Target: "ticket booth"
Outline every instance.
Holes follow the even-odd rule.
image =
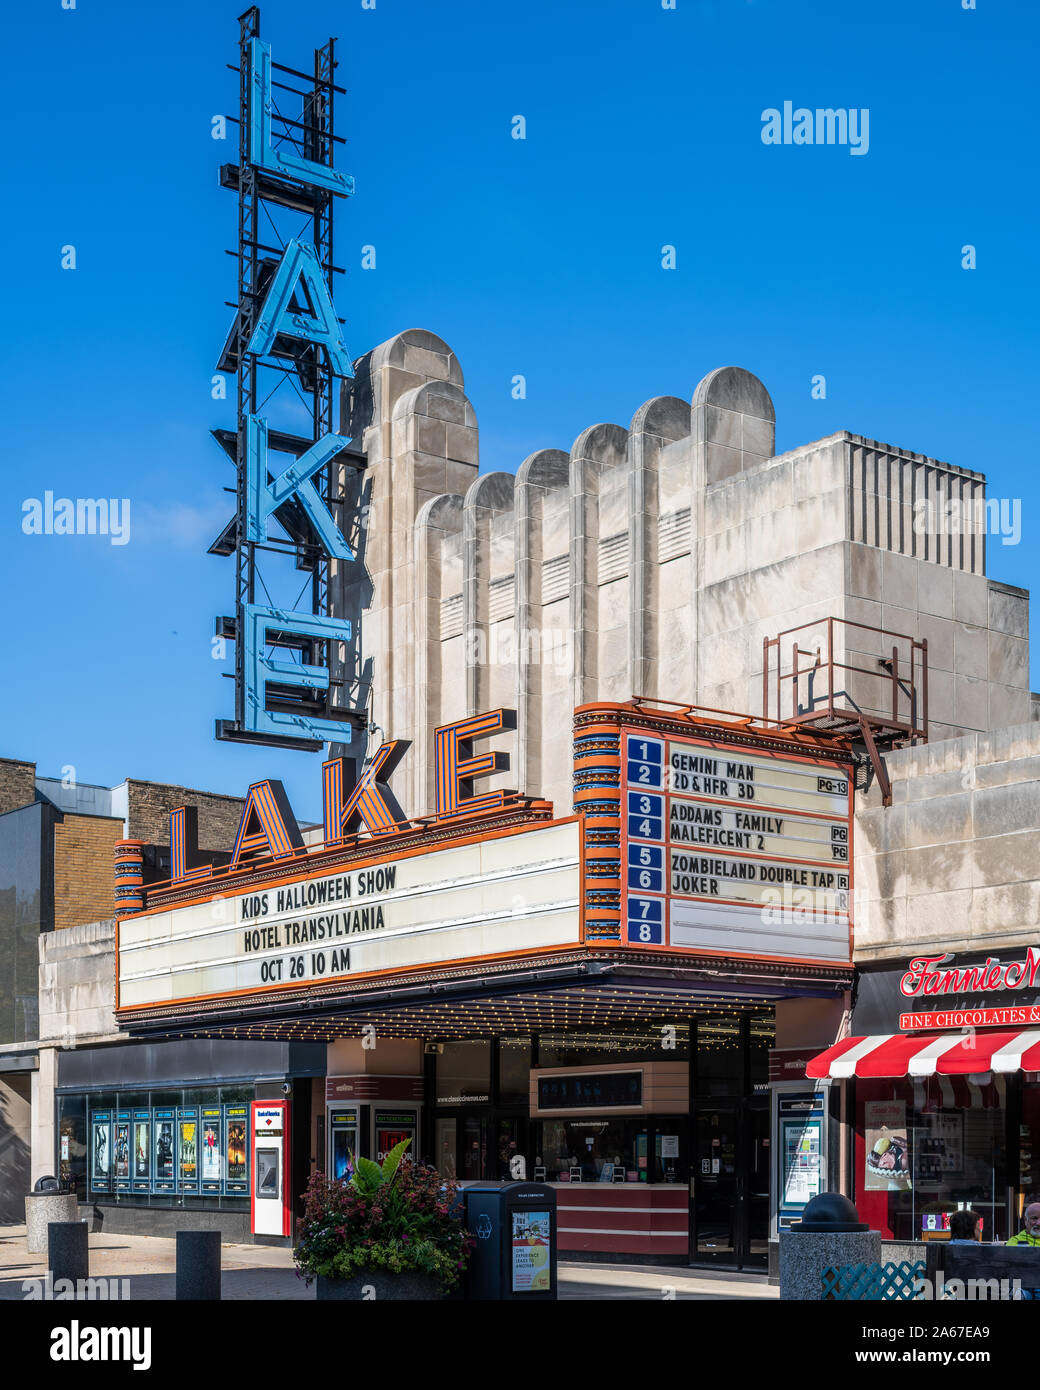
[[[291,1108],[288,1099],[253,1100],[250,1107],[253,1142],[253,1183],[251,1197],[251,1231],[257,1235],[286,1237],[292,1233],[292,1196],[290,1162]]]

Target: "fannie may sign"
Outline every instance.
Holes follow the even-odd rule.
[[[899,980],[899,992],[904,999],[925,1001],[959,999],[946,1007],[932,1006],[900,1013],[899,1026],[904,1031],[990,1026],[1040,1025],[1040,1003],[1036,998],[1040,976],[1040,949],[1030,946],[1022,956],[1006,962],[987,956],[984,961],[958,964],[949,953],[914,957]],[[994,995],[1006,996],[993,1003],[983,997],[975,1004],[973,998]]]

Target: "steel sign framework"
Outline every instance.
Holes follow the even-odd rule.
[[[260,12],[253,6],[239,18],[239,162],[221,167],[221,185],[238,193],[238,223],[236,315],[217,367],[236,378],[236,429],[212,431],[236,469],[236,512],[209,552],[235,558],[235,613],[217,619],[217,638],[235,643],[235,717],[217,721],[217,738],[316,751],[328,743],[345,746],[365,717],[352,698],[356,635],[350,623],[330,612],[329,566],[356,560],[358,512],[347,516],[337,479],[345,466],[362,469],[366,460],[335,427],[337,382],[354,374],[332,295],[334,212],[336,200],[353,193],[353,179],[334,168],[334,148],[344,142],[334,133],[335,73],[334,39],[315,51],[312,75],[277,63],[260,36]],[[298,98],[300,118],[281,112]]]

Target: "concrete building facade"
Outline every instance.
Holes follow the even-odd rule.
[[[360,515],[363,566],[344,569],[339,578],[339,608],[360,626],[361,645],[353,692],[387,736],[411,739],[417,752],[395,783],[403,804],[416,813],[433,804],[427,770],[433,729],[449,720],[502,704],[517,709],[517,729],[496,741],[511,763],[499,782],[568,806],[568,729],[558,710],[596,700],[667,699],[758,715],[788,715],[818,700],[832,618],[834,662],[874,670],[896,645],[901,671],[914,670],[913,641],[928,641],[928,721],[932,740],[1024,723],[1032,717],[1028,656],[1028,595],[986,575],[984,475],[844,431],[775,457],[775,407],[763,383],[741,367],[718,368],[700,380],[689,401],[659,396],[639,406],[628,425],[592,424],[566,449],[539,449],[511,472],[479,473],[478,427],[458,360],[447,344],[429,332],[412,329],[363,356],[344,397],[345,427],[369,458],[364,474],[344,470],[345,519]],[[763,708],[763,641],[798,628],[805,672],[793,688],[790,648],[780,652],[784,707]],[[833,694],[869,714],[885,715],[886,683],[871,674],[838,672]]]
[[[96,813],[154,845],[141,918],[122,918],[130,951],[156,950],[148,914],[174,939],[206,921],[197,961],[185,943],[164,996],[125,969],[110,913],[40,938],[39,1087],[54,1091],[33,1127],[34,1172],[52,1166],[58,1144],[78,1147],[67,1173],[85,1179],[92,1129],[141,1105],[149,1116],[293,1095],[297,1171],[339,1162],[338,1136],[372,1152],[403,1131],[447,1175],[487,1181],[522,1170],[558,1181],[569,1251],[761,1265],[798,1204],[782,1159],[795,1121],[819,1160],[813,1180],[848,1191],[894,1241],[921,1235],[913,1188],[871,1166],[877,1134],[896,1135],[893,1152],[935,1159],[919,1185],[934,1218],[990,1189],[986,1216],[996,1230],[1013,1225],[1032,1171],[1019,1120],[1035,1108],[1040,1183],[1040,1093],[1023,1067],[1009,1081],[973,1053],[956,1088],[943,1074],[916,1091],[899,1059],[932,1045],[942,1023],[902,1025],[896,1004],[914,952],[956,959],[1030,950],[1037,931],[1038,702],[1029,689],[1028,594],[987,575],[984,476],[845,431],[776,456],[774,404],[762,382],[740,367],[710,371],[686,400],[659,396],[638,407],[628,425],[593,424],[567,449],[539,449],[512,471],[480,473],[478,425],[457,358],[433,333],[402,333],[361,358],[343,399],[344,427],[368,468],[343,470],[337,519],[359,553],[356,565],[331,567],[335,606],[360,632],[356,661],[339,654],[348,703],[369,710],[373,742],[408,741],[390,781],[407,817],[427,817],[435,805],[438,729],[498,707],[516,710],[516,726],[486,740],[509,763],[479,783],[536,798],[490,821],[412,828],[396,868],[419,873],[429,926],[459,932],[458,883],[479,882],[480,955],[419,965],[405,926],[377,969],[284,995],[199,984],[199,997],[177,994],[175,969],[204,977],[222,924],[204,880],[163,883],[163,840],[177,804],[198,805],[201,842],[221,883],[242,803],[130,782]],[[843,766],[853,774],[851,930],[785,927],[764,954],[717,947],[739,902],[697,919],[716,947],[639,957],[621,919],[622,738],[632,721],[664,742],[691,742],[836,762],[810,793],[832,796]],[[259,900],[393,857],[372,835],[329,846],[313,827],[283,863],[261,853],[228,880]],[[176,1220],[186,1200],[204,1220],[246,1238],[241,1195],[138,1200],[104,1180],[92,1197],[113,1230]],[[625,1118],[590,1111],[584,1094],[614,1095],[620,1059],[638,1067],[647,1091]],[[523,868],[524,835],[570,836],[577,821],[581,853]],[[855,1070],[863,1032],[893,1034],[897,1069],[864,1076]],[[491,949],[511,873],[528,873],[512,901],[516,949]],[[531,884],[573,872],[575,897],[531,908]],[[575,930],[563,945],[543,926],[550,909]],[[422,864],[466,865],[422,887]],[[366,1027],[388,1040],[383,1054],[361,1047]]]

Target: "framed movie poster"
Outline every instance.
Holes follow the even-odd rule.
[[[218,1195],[222,1192],[222,1159],[221,1126],[222,1112],[220,1106],[201,1109],[200,1122],[200,1146],[201,1190],[203,1194]]]
[[[158,1108],[153,1111],[153,1137],[154,1151],[153,1192],[159,1194],[176,1192],[175,1148],[176,1144],[176,1111],[172,1108]]]
[[[94,1191],[106,1192],[111,1190],[112,1172],[111,1132],[112,1128],[112,1113],[108,1109],[91,1112],[90,1188]]]
[[[229,1195],[244,1195],[249,1193],[248,1129],[249,1109],[248,1105],[226,1105],[224,1109],[225,1132],[224,1137],[225,1167],[224,1192]]]
[[[906,1122],[906,1104],[901,1101],[866,1102],[864,1124],[865,1170],[863,1187],[867,1191],[910,1191],[912,1186],[911,1144]]]
[[[182,1108],[177,1111],[177,1189],[178,1193],[197,1194],[199,1190],[199,1172],[198,1133],[199,1129],[198,1112],[197,1108]]]
[[[129,1110],[119,1110],[115,1112],[113,1128],[113,1174],[112,1187],[114,1191],[129,1191],[131,1187],[131,1114]]]
[[[132,1145],[132,1191],[147,1193],[151,1191],[151,1111],[147,1109],[135,1109],[133,1112]]]

